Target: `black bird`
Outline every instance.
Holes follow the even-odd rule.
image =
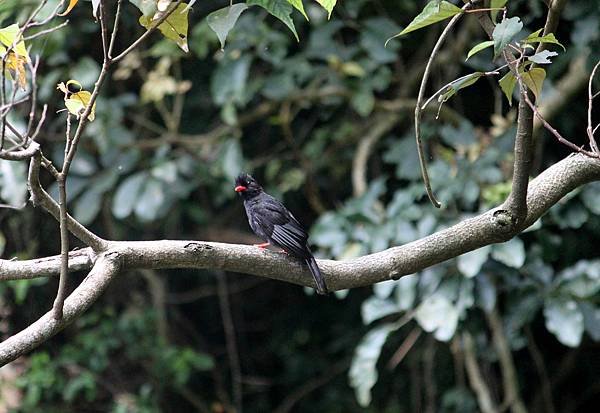
[[[281,202],[263,191],[263,189],[252,176],[242,173],[235,180],[235,191],[239,193],[244,201],[244,205],[250,226],[255,234],[267,242],[257,246],[264,248],[270,244],[280,247],[291,256],[304,260],[308,266],[316,284],[316,290],[318,294],[327,294],[328,292],[325,281],[307,244],[308,234],[299,222]]]

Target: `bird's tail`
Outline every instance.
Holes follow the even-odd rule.
[[[305,260],[313,277],[316,284],[316,290],[318,294],[323,295],[328,294],[328,289],[326,285],[325,281],[315,260],[312,256]]]

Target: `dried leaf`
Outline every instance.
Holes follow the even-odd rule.
[[[70,0],[69,4],[67,8],[63,13],[59,13],[58,16],[65,16],[70,13],[70,12],[75,6],[78,2],[78,0]]]

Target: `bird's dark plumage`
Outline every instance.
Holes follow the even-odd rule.
[[[308,234],[299,222],[281,202],[265,192],[252,176],[245,174],[240,174],[235,181],[235,191],[239,193],[243,199],[245,208],[250,226],[254,233],[261,238],[282,249],[294,257],[304,260],[312,274],[316,284],[316,289],[319,294],[324,294],[328,292],[324,279],[308,246]]]

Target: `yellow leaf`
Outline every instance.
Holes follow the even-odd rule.
[[[66,10],[62,13],[58,14],[58,16],[64,16],[68,14],[75,6],[78,2],[78,0],[70,0],[69,4]]]
[[[22,89],[25,90],[27,85],[26,74],[25,68],[26,58],[15,53],[11,51],[8,55],[6,59],[5,67],[11,76]]]
[[[29,58],[25,44],[22,38],[22,33],[19,33],[20,29],[17,24],[13,24],[4,28],[0,29],[0,53],[5,53],[7,49],[12,46],[16,39],[18,34],[19,35],[15,45],[13,51],[19,55],[29,59]]]
[[[546,71],[541,68],[534,68],[530,70],[521,74],[522,79],[525,84],[534,94],[537,100],[539,99],[541,92],[544,80],[546,76]]]
[[[65,95],[65,105],[69,112],[79,118],[86,109],[89,104],[91,98],[91,94],[89,91],[81,90],[81,84],[75,80],[69,80],[66,84],[61,82],[57,85],[57,89],[61,90]],[[91,122],[95,119],[95,108],[96,104],[94,103],[88,117]],[[77,92],[73,92],[74,88],[79,90]]]
[[[173,11],[165,21],[158,26],[158,28],[165,37],[173,41],[186,53],[189,51],[187,40],[188,26],[188,18],[189,10],[185,3],[180,3],[175,11]],[[142,15],[139,19],[140,24],[147,29],[154,27],[155,21],[159,19],[164,13],[159,11],[152,18]]]

